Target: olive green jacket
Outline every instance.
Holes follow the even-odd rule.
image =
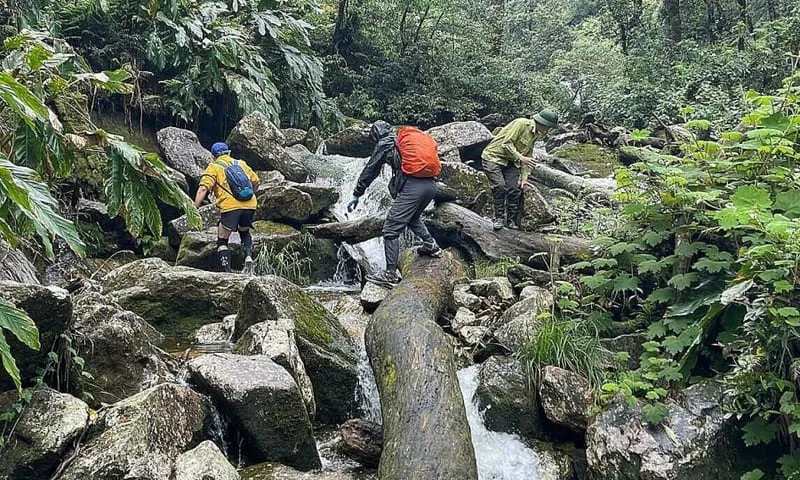
[[[482,153],[482,158],[486,161],[505,166],[512,163],[521,168],[522,173],[521,177],[522,181],[526,181],[529,173],[528,168],[521,165],[520,156],[530,157],[533,152],[534,142],[544,137],[535,133],[536,123],[533,119],[518,118],[502,128]]]

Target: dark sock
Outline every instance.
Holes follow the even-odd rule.
[[[231,273],[231,252],[228,248],[223,250],[218,250],[218,255],[221,267],[224,272]]]
[[[246,257],[252,257],[253,243],[252,236],[249,230],[247,231],[239,231],[239,233],[244,251]]]

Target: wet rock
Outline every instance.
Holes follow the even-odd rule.
[[[308,177],[308,169],[288,153],[283,147],[286,138],[277,127],[262,114],[257,111],[242,118],[232,130],[227,140],[234,157],[244,159],[253,170],[276,170],[282,173],[288,180],[300,182],[306,181]]]
[[[471,285],[463,284],[461,285],[457,285],[454,289],[453,297],[454,305],[459,308],[466,308],[474,312],[481,308],[483,302],[482,302],[481,298],[470,292]]]
[[[290,186],[305,193],[311,197],[312,205],[310,213],[310,218],[315,218],[328,211],[330,207],[336,204],[339,200],[339,192],[336,188],[332,187],[318,185],[311,183],[289,183]]]
[[[460,162],[442,162],[442,171],[439,177],[439,181],[451,188],[455,192],[456,196],[455,201],[469,209],[479,213],[483,213],[488,205],[490,188],[486,174]]]
[[[341,155],[353,157],[369,157],[373,150],[375,144],[370,138],[370,133],[371,125],[356,125],[348,127],[325,140],[325,146],[327,154],[332,155]]]
[[[576,452],[571,453],[565,449],[548,442],[532,440],[529,441],[539,457],[539,469],[537,472],[537,480],[578,480],[586,478],[578,476],[574,458],[580,453]]]
[[[306,222],[311,216],[314,209],[314,204],[310,195],[297,188],[289,186],[276,186],[263,191],[258,197],[258,205],[255,215],[255,220],[273,220],[296,224],[301,224]]]
[[[197,268],[209,271],[221,271],[217,250],[217,229],[213,228],[202,232],[189,232],[183,235],[175,265]],[[251,234],[253,241],[253,258],[257,257],[261,250],[265,248],[278,252],[291,243],[300,240],[300,232],[290,226],[271,222],[257,222]],[[240,270],[244,265],[245,255],[238,232],[233,232],[230,237],[228,245],[231,252],[231,265],[234,270]]]
[[[479,325],[475,326],[463,326],[458,331],[459,338],[461,338],[464,343],[470,346],[482,346],[488,341],[491,331],[490,327]]]
[[[87,428],[89,417],[89,407],[82,401],[70,395],[61,393],[46,387],[41,387],[33,391],[30,402],[19,415],[16,425],[5,444],[0,459],[0,477],[21,480],[37,480],[50,477],[60,462],[62,454],[71,446],[73,441]],[[18,392],[14,390],[0,394],[0,411],[7,412],[12,411],[12,405],[18,401]]]
[[[521,212],[520,210],[518,221],[520,226],[526,231],[533,231],[542,226],[553,222],[556,218],[550,205],[541,194],[538,188],[526,186],[523,191],[523,202]]]
[[[537,394],[530,387],[530,382],[520,362],[512,357],[493,356],[480,365],[478,377],[478,386],[475,395],[478,406],[484,413],[486,427],[491,430],[519,434],[524,437],[533,438],[541,436],[541,422],[539,416]]]
[[[707,380],[683,390],[677,399],[670,399],[665,402],[669,413],[663,423],[675,435],[668,435],[665,428],[653,428],[642,418],[641,405],[631,407],[621,398],[616,399],[612,405],[598,415],[589,426],[586,435],[588,463],[590,478],[613,478],[623,480],[631,480],[644,478],[656,480],[709,478],[724,480],[737,480],[745,470],[737,467],[738,461],[749,458],[742,453],[736,417],[727,415],[722,409],[725,387],[721,381]]]
[[[543,369],[539,386],[539,399],[546,417],[553,423],[566,427],[576,432],[581,433],[585,431],[587,424],[587,410],[592,405],[593,397],[589,383],[584,377],[569,371],[556,367],[548,366]]]
[[[315,153],[318,149],[322,141],[321,135],[319,129],[315,126],[311,126],[308,131],[306,136],[304,140],[304,144],[310,152]]]
[[[239,312],[235,338],[239,333],[260,322],[287,318],[293,320],[298,348],[306,370],[313,384],[318,421],[327,424],[339,424],[347,420],[355,409],[355,391],[358,383],[356,369],[357,355],[354,342],[339,320],[306,292],[285,279],[274,276],[265,276],[250,280],[242,295],[243,303]]]
[[[29,261],[21,251],[11,248],[8,243],[0,238],[0,281],[12,281],[21,283],[40,284],[37,276],[36,269],[33,264]]]
[[[188,364],[192,382],[212,397],[226,415],[230,417],[245,439],[243,446],[248,457],[256,461],[279,461],[303,470],[309,470],[322,467],[316,447],[311,424],[298,387],[291,375],[283,368],[265,356],[244,356],[232,354],[209,354],[194,359]]]
[[[285,368],[292,376],[300,389],[309,417],[313,419],[316,413],[316,406],[314,396],[313,386],[300,356],[296,341],[295,330],[293,320],[282,318],[275,321],[264,321],[251,326],[237,342],[236,352],[245,355],[263,355]]]
[[[538,318],[539,313],[552,311],[555,300],[549,291],[539,288],[536,294],[515,304],[503,313],[498,322],[498,326],[494,333],[495,338],[504,346],[511,351],[517,351],[536,330],[540,322]]]
[[[488,128],[479,122],[473,121],[455,122],[435,127],[428,130],[425,132],[434,137],[439,145],[440,152],[448,150],[452,147],[456,147],[461,154],[461,157],[465,159],[479,158],[482,150],[492,140],[493,136]]]
[[[366,282],[363,287],[359,298],[364,310],[369,313],[373,313],[390,292],[387,288],[376,285],[371,282]]]
[[[173,480],[239,480],[239,475],[235,468],[231,465],[216,445],[210,441],[205,441],[193,449],[178,456],[174,466]]]
[[[92,426],[79,454],[64,471],[60,480],[117,480],[141,469],[155,458],[163,459],[159,463],[176,458],[182,452],[208,438],[208,429],[211,425],[213,408],[206,399],[187,387],[175,384],[161,384],[117,403],[101,413],[97,422]]]
[[[634,370],[640,366],[640,359],[645,350],[643,345],[647,339],[641,333],[633,333],[631,334],[624,334],[613,338],[601,339],[601,345],[613,353],[624,352],[628,354],[628,360],[621,365],[624,368]]]
[[[101,282],[111,298],[123,308],[135,312],[165,335],[188,337],[202,325],[218,322],[220,318],[236,313],[239,307],[242,292],[249,278],[238,274],[214,273],[186,267],[172,267],[160,259],[149,258],[132,262],[114,270],[103,277]]]
[[[224,318],[222,322],[208,324],[201,327],[195,333],[192,340],[193,344],[207,345],[210,344],[218,344],[228,342],[231,340],[235,326],[236,319],[236,315],[229,315]]]
[[[307,132],[301,129],[293,128],[286,128],[280,130],[283,135],[283,146],[288,147],[299,144],[303,144],[307,135]]]
[[[13,335],[6,335],[6,339],[19,369],[23,385],[29,384],[31,380],[37,376],[37,369],[45,365],[50,348],[67,328],[72,316],[72,304],[70,296],[67,291],[57,287],[47,287],[36,284],[19,283],[10,281],[0,281],[0,297],[26,313],[36,325],[39,331],[39,342],[42,347],[37,351],[31,349],[22,343]],[[0,390],[8,390],[16,388],[9,375],[1,374],[0,379]]]
[[[192,183],[192,190],[196,189],[204,170],[214,159],[212,154],[201,145],[196,135],[191,131],[173,127],[168,127],[158,131],[156,137],[162,156],[167,164],[190,179]]]
[[[87,378],[76,371],[71,376],[78,390],[91,395],[93,405],[98,406],[103,403],[113,403],[136,394],[157,384],[174,380],[158,349],[154,345],[162,345],[163,336],[135,313],[125,310],[108,298],[96,292],[82,292],[75,296],[73,324],[70,329],[73,340],[73,346],[84,360],[84,370],[90,372],[93,378]]]
[[[473,326],[478,325],[479,321],[475,314],[472,311],[465,307],[459,307],[451,323],[453,331],[460,331],[464,327],[469,326]]]
[[[244,480],[377,480],[377,476],[373,473],[324,472],[300,472],[290,467],[274,463],[267,463],[247,468],[241,471],[241,479]]]
[[[382,427],[376,423],[360,419],[355,419],[346,421],[340,428],[341,441],[340,446],[341,452],[365,466],[375,468],[378,466],[383,447]]]
[[[180,246],[181,240],[183,236],[193,230],[190,226],[186,214],[167,223],[167,233],[170,245],[176,248]],[[217,227],[220,219],[220,214],[219,210],[215,204],[208,204],[200,207],[199,210],[202,220],[201,230],[206,230]]]
[[[480,297],[486,298],[495,303],[504,304],[512,303],[517,299],[509,280],[505,277],[491,277],[475,280],[470,283],[470,291]]]

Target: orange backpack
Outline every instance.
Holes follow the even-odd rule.
[[[437,177],[441,172],[441,165],[437,150],[437,143],[433,137],[414,127],[407,126],[400,129],[397,135],[397,145],[401,158],[401,171],[405,174],[413,177],[426,178]]]

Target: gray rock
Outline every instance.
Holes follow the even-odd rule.
[[[322,141],[321,135],[319,129],[315,126],[311,126],[308,131],[305,139],[304,140],[304,144],[308,149],[311,153],[316,153]]]
[[[312,201],[312,207],[310,213],[310,218],[315,218],[328,211],[330,207],[336,204],[339,200],[339,191],[333,187],[323,186],[311,183],[288,183],[288,185],[309,195]]]
[[[462,160],[458,148],[454,146],[450,145],[439,145],[438,150],[439,157],[441,162],[443,163],[447,162],[452,163],[460,163]]]
[[[646,341],[645,336],[639,333],[633,333],[631,334],[624,334],[613,338],[601,339],[601,345],[612,353],[624,352],[628,354],[628,361],[622,364],[621,367],[634,370],[640,366],[640,359],[645,350],[643,345]],[[614,365],[609,365],[609,367],[614,367]]]
[[[241,479],[244,480],[377,480],[377,476],[373,473],[358,473],[327,471],[317,472],[300,472],[290,467],[274,463],[267,463],[250,467],[241,471]]]
[[[527,231],[533,231],[542,226],[553,222],[556,218],[552,209],[548,201],[543,197],[538,188],[526,186],[523,191],[523,204],[519,216],[518,221],[522,228]]]
[[[371,282],[367,282],[363,287],[359,297],[362,307],[363,305],[364,310],[370,313],[374,312],[390,292],[390,290],[384,287],[378,286]]]
[[[519,361],[512,357],[505,357],[493,356],[480,365],[478,379],[478,387],[475,394],[475,399],[480,409],[484,410],[485,425],[489,430],[516,433],[527,438],[537,438],[542,436],[536,391],[531,389],[530,383]]]
[[[539,313],[551,311],[555,302],[551,293],[544,289],[539,289],[538,294],[534,295],[515,304],[503,313],[498,321],[494,335],[498,342],[511,351],[517,351],[536,330],[541,321],[538,319]]]
[[[516,297],[512,285],[506,277],[493,277],[489,278],[484,278],[475,280],[470,283],[470,291],[480,297],[486,298],[495,303],[504,304],[509,304],[515,301]]]
[[[312,215],[314,208],[314,204],[310,195],[297,188],[291,186],[284,185],[272,187],[263,191],[258,195],[258,205],[255,215],[255,220],[273,220],[296,224],[301,224],[307,222]]]
[[[204,325],[197,330],[193,336],[192,343],[200,345],[219,344],[228,342],[231,340],[235,326],[236,315],[228,315],[221,322]]]
[[[0,239],[0,281],[12,281],[21,283],[40,284],[34,265],[27,259],[23,253],[16,249],[12,249],[6,241]]]
[[[585,477],[577,476],[573,458],[577,453],[571,455],[568,451],[548,442],[533,440],[528,440],[539,457],[539,469],[537,472],[537,480],[577,480]]]
[[[162,156],[167,164],[193,181],[193,189],[197,186],[204,170],[213,160],[213,155],[201,145],[196,135],[191,131],[173,127],[168,127],[158,131],[156,137]]]
[[[491,331],[490,327],[479,325],[475,326],[463,326],[457,331],[460,339],[466,344],[470,346],[482,346],[486,344],[489,338]]]
[[[469,121],[465,122],[455,122],[435,127],[425,131],[435,138],[439,146],[440,152],[445,151],[452,147],[456,147],[462,154],[462,158],[479,158],[480,153],[485,146],[492,140],[493,136],[489,129],[481,123],[474,121]]]
[[[550,151],[567,143],[573,142],[576,143],[587,143],[589,139],[586,130],[572,130],[557,134],[548,136],[546,144],[546,149]]]
[[[161,464],[173,459],[190,447],[208,438],[207,430],[212,424],[213,408],[206,399],[185,386],[174,384],[161,384],[117,403],[101,413],[97,421],[91,428],[79,455],[65,468],[60,480],[117,480],[121,478],[142,478],[144,466],[153,463],[153,459],[161,459],[156,463]],[[157,473],[163,469],[150,469]]]
[[[13,335],[6,335],[6,339],[19,369],[23,385],[29,384],[31,380],[37,376],[37,368],[44,366],[47,360],[50,349],[67,329],[72,317],[72,304],[70,296],[67,291],[57,287],[47,287],[36,284],[19,283],[8,281],[0,281],[0,297],[26,313],[36,325],[39,331],[39,341],[41,348],[37,351],[31,349],[22,343]],[[1,374],[0,379],[0,390],[8,390],[16,388],[9,375]]]
[[[109,217],[106,204],[96,201],[89,200],[84,198],[80,198],[76,207],[79,220],[97,223],[103,230],[108,231],[114,230],[115,226],[115,221]]]
[[[612,405],[598,415],[589,426],[586,435],[588,461],[590,478],[613,478],[621,480],[648,479],[657,480],[713,478],[723,480],[737,480],[745,470],[737,467],[739,461],[747,458],[739,444],[740,435],[736,418],[726,414],[721,406],[725,395],[724,383],[714,380],[708,380],[685,389],[676,400],[670,399],[665,402],[669,412],[663,423],[675,435],[668,435],[665,428],[653,428],[642,418],[640,405],[631,407],[621,398],[616,399]]]
[[[490,196],[490,186],[486,174],[463,163],[446,161],[442,163],[442,171],[439,177],[439,181],[450,188],[456,195],[455,201],[472,210],[479,213],[484,213],[489,202]]]
[[[466,308],[474,312],[481,308],[483,302],[482,302],[481,298],[470,292],[470,285],[465,284],[455,286],[453,296],[454,305],[458,308]]]
[[[339,320],[306,292],[285,279],[274,276],[266,276],[253,279],[247,285],[242,296],[243,302],[239,313],[235,338],[251,326],[261,322],[287,318],[294,322],[297,345],[306,370],[312,382],[317,410],[317,420],[322,423],[339,424],[347,420],[355,409],[355,393],[358,381],[356,370],[357,355],[354,342]]]
[[[218,322],[220,318],[237,312],[244,287],[251,278],[236,274],[213,273],[186,267],[172,267],[160,259],[149,258],[129,263],[110,272],[103,277],[102,283],[109,296],[125,309],[133,311],[166,335],[188,337],[202,325]]]
[[[587,410],[592,405],[593,397],[589,382],[583,377],[567,370],[547,365],[542,371],[539,387],[539,399],[546,417],[553,423],[566,427],[578,433],[583,433],[587,425]]]
[[[474,326],[479,324],[478,319],[474,313],[465,307],[459,307],[451,323],[452,330],[458,332],[464,327],[469,326]]]
[[[167,225],[167,233],[169,240],[169,244],[174,247],[178,248],[184,235],[192,230],[189,224],[187,216],[185,215],[171,221]],[[217,227],[220,219],[220,212],[215,204],[208,204],[200,207],[199,210],[202,220],[202,225],[201,230],[206,230]]]
[[[510,282],[515,286],[529,282],[536,286],[545,287],[549,285],[552,279],[561,281],[562,275],[557,273],[551,276],[550,272],[542,270],[538,270],[522,264],[516,264],[510,266],[507,271],[507,276]]]
[[[308,169],[288,153],[283,147],[286,138],[277,127],[262,114],[256,111],[242,118],[232,130],[227,140],[235,157],[244,159],[253,170],[276,170],[283,174],[288,180],[300,182],[306,181],[308,177]]]
[[[341,438],[340,447],[341,452],[365,466],[375,468],[378,466],[383,447],[382,426],[376,423],[360,419],[353,419],[346,422],[339,428]]]
[[[122,480],[172,480],[171,477],[173,466],[173,459],[161,453],[156,452],[146,454],[139,458],[133,460],[129,469]]]
[[[279,461],[303,470],[309,470],[322,467],[316,447],[311,424],[298,387],[291,375],[283,368],[265,356],[244,356],[232,354],[209,354],[194,359],[188,365],[192,381],[212,397],[224,413],[230,417],[245,439],[243,446],[247,455],[255,461]]]
[[[301,129],[293,128],[280,129],[284,139],[283,146],[288,147],[293,146],[299,144],[303,144],[307,135],[307,132]]]
[[[370,138],[370,133],[371,125],[357,125],[348,127],[325,140],[325,146],[327,154],[332,155],[336,154],[353,157],[369,157],[374,147],[374,143]]]
[[[310,419],[316,418],[316,406],[314,396],[313,385],[306,371],[297,346],[294,323],[291,319],[281,318],[275,321],[264,321],[251,326],[237,342],[236,352],[245,355],[264,355],[283,367],[290,373],[297,383]]]
[[[92,374],[92,378],[86,378],[77,371],[73,372],[72,377],[80,392],[91,394],[93,407],[105,403],[113,403],[136,394],[159,383],[175,381],[155,344],[160,346],[163,341],[163,336],[135,313],[125,310],[108,298],[94,292],[80,292],[75,298],[73,322],[70,329],[73,339],[73,346],[84,360],[84,369]]]
[[[193,449],[178,456],[175,462],[173,476],[173,480],[239,480],[240,476],[236,470],[229,462],[217,446],[212,441],[205,441]]]
[[[34,389],[30,402],[19,415],[16,425],[6,442],[0,460],[0,478],[11,478],[21,480],[37,480],[50,477],[60,462],[62,455],[72,443],[87,427],[89,419],[89,407],[81,400],[45,387]],[[14,390],[0,394],[0,411],[8,412],[18,400],[18,392]]]

